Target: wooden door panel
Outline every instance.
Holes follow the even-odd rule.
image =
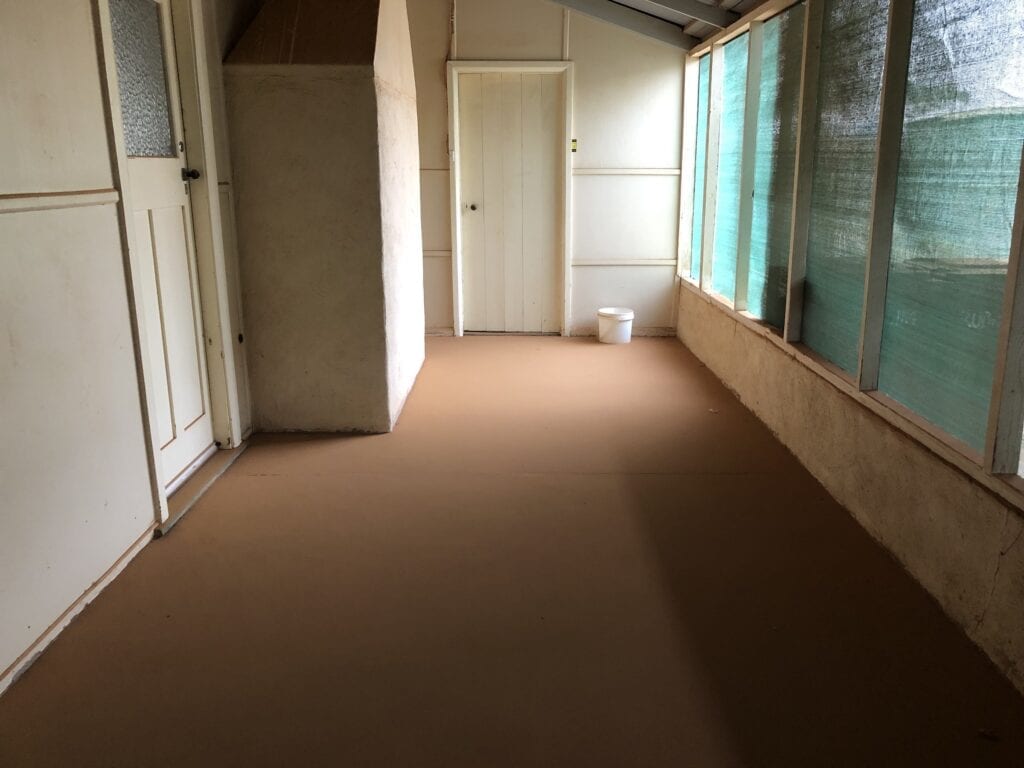
[[[562,211],[560,190],[563,127],[564,79],[560,74],[490,73],[459,75],[460,167],[464,328],[468,331],[513,332],[557,332],[561,326],[560,278],[559,273]]]
[[[504,250],[504,175],[500,148],[504,132],[501,120],[501,89],[502,75],[498,73],[482,74],[482,97],[483,201],[480,207],[484,221],[485,319],[485,327],[476,330],[505,331]]]
[[[162,449],[174,439],[174,427],[166,360],[164,353],[163,324],[155,258],[152,246],[152,229],[148,211],[136,211],[133,215],[135,225],[137,260],[140,269],[142,329],[145,334],[150,361],[149,369],[152,378],[155,413],[158,435],[158,444]]]
[[[121,97],[121,109],[128,160],[129,190],[136,233],[134,257],[140,271],[143,295],[138,298],[153,391],[154,422],[165,484],[169,486],[213,446],[208,384],[189,193],[181,172],[187,165],[169,0],[111,0],[111,15]]]
[[[460,102],[460,117],[461,199],[462,243],[463,259],[462,268],[464,325],[466,330],[486,330],[486,267],[483,219],[483,131],[482,76],[478,74],[464,74],[459,76]]]
[[[190,238],[186,232],[187,220],[181,207],[153,209],[151,213],[154,246],[163,315],[164,339],[172,400],[175,435],[181,435],[185,429],[206,413],[206,401],[202,371],[202,340],[197,338],[195,288],[190,253]]]
[[[524,282],[523,263],[524,222],[523,215],[523,167],[524,163],[523,140],[523,102],[522,75],[514,73],[502,74],[500,90],[500,122],[502,129],[498,151],[501,160],[502,176],[502,204],[503,220],[501,255],[503,263],[504,303],[504,322],[501,330],[508,332],[521,332],[525,330],[523,323]]]
[[[535,277],[531,284],[531,294],[539,298],[542,309],[541,322],[532,321],[530,330],[544,332],[558,332],[562,323],[561,277],[559,253],[562,240],[562,212],[559,180],[561,173],[564,109],[564,79],[558,75],[539,75],[541,96],[536,121],[539,130],[527,139],[535,166],[523,196],[533,201],[526,231],[532,236],[527,245],[528,258],[535,264]]]

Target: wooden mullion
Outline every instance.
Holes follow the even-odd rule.
[[[800,342],[802,333],[804,286],[806,275],[806,265],[817,128],[817,108],[822,34],[824,18],[824,0],[807,0],[804,46],[801,75],[801,95],[798,115],[797,152],[794,174],[794,194],[792,214],[785,323],[783,338],[790,343]]]
[[[700,286],[702,290],[707,291],[711,289],[711,275],[714,249],[717,206],[718,172],[721,118],[724,82],[724,51],[720,46],[712,49],[710,62],[709,107],[705,172],[705,195],[701,257]]]
[[[985,468],[993,474],[1018,474],[1020,465],[1022,435],[1024,431],[1024,269],[1021,262],[1024,257],[1024,150],[1022,157],[1002,316],[985,451]]]
[[[734,298],[734,308],[738,311],[747,310],[752,231],[753,201],[755,179],[756,153],[760,99],[760,89],[763,43],[763,21],[751,22],[748,37],[748,59],[745,97],[738,228]]]
[[[693,257],[692,248],[693,218],[696,202],[694,198],[696,173],[696,140],[698,116],[699,88],[699,60],[687,58],[684,69],[683,115],[682,128],[683,134],[680,164],[680,207],[679,212],[677,272],[679,276],[689,276]]]
[[[894,2],[890,5],[878,134],[876,148],[876,161],[871,209],[869,249],[866,266],[857,382],[861,391],[874,391],[878,386],[881,346],[888,277],[891,257],[897,184],[904,119],[906,88],[911,46],[914,10],[914,2]]]

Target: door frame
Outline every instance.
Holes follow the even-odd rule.
[[[227,449],[238,447],[243,440],[239,392],[241,385],[236,374],[234,337],[242,331],[232,327],[223,222],[218,187],[219,174],[215,143],[214,104],[211,92],[210,56],[216,55],[215,42],[207,31],[203,0],[170,0],[175,54],[177,61],[183,125],[188,144],[186,151],[190,165],[202,171],[202,178],[189,184],[195,242],[198,285],[203,325],[213,432],[216,448]],[[154,379],[145,335],[141,330],[142,314],[139,298],[143,294],[133,215],[133,202],[124,137],[111,23],[109,0],[94,0],[100,34],[98,44],[101,57],[107,127],[113,150],[111,161],[115,187],[119,192],[118,213],[125,264],[134,349],[156,523],[169,522],[168,493],[162,471],[154,395]],[[208,451],[189,466],[190,473],[212,452]]]
[[[463,74],[507,73],[528,74],[562,74],[564,81],[564,115],[563,158],[561,270],[563,302],[561,324],[561,335],[570,336],[572,285],[571,264],[572,244],[572,213],[573,187],[571,146],[573,134],[574,64],[568,61],[448,61],[450,187],[452,239],[453,328],[455,337],[464,336],[464,321],[461,186],[459,105],[458,77]]]

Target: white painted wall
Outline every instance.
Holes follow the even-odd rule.
[[[0,3],[0,136],[0,198],[0,435],[0,691],[19,657],[155,523],[129,310],[104,99],[92,4],[73,0],[38,0],[32,3]],[[60,199],[32,197],[61,192]]]
[[[677,247],[683,68],[683,54],[676,49],[563,8],[547,0],[456,0],[417,0],[409,4],[419,108],[426,324],[429,332],[448,333],[453,329],[447,100],[445,66],[452,44],[450,19],[455,17],[455,58],[462,60],[562,60],[567,46],[569,60],[575,61],[575,131],[580,151],[573,157],[575,201],[574,209],[573,294],[571,326],[574,333],[596,333],[596,309],[609,304],[634,306],[638,333],[673,333],[675,315],[674,268]]]
[[[419,155],[415,81],[406,0],[381,0],[375,59],[375,85],[377,98],[383,277],[387,350],[388,407],[392,427],[396,422],[425,358],[423,272],[419,175]]]

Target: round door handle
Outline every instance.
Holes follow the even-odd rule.
[[[477,209],[477,205],[475,204],[471,204],[470,206],[470,210],[472,211],[476,211]]]
[[[185,181],[197,180],[201,177],[201,173],[198,169],[183,168],[181,170],[182,180]]]

